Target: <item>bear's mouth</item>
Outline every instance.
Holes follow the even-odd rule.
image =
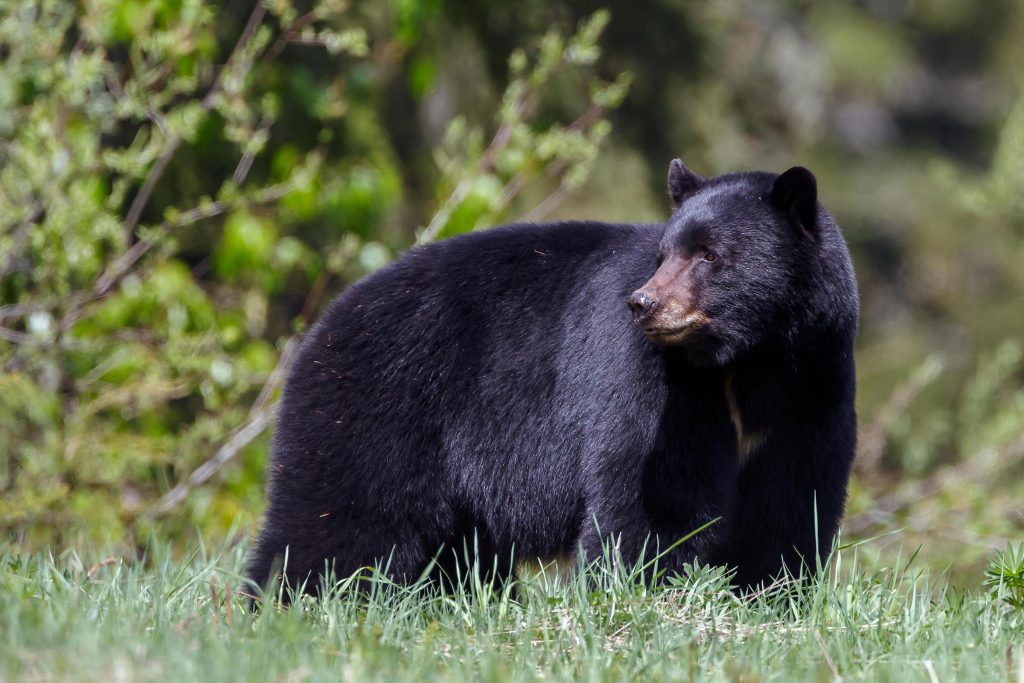
[[[690,314],[677,324],[670,327],[650,325],[643,326],[641,331],[652,341],[664,345],[678,344],[682,342],[695,331],[707,324],[708,320],[702,313],[696,312]]]

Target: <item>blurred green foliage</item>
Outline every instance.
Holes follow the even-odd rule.
[[[60,2],[26,2],[0,20],[0,98],[0,219],[2,226],[0,446],[0,526],[30,542],[68,543],[128,539],[155,530],[175,536],[195,527],[214,536],[237,524],[251,525],[259,511],[266,428],[286,362],[285,339],[302,330],[335,289],[385,264],[414,237],[409,228],[422,223],[421,242],[497,220],[530,180],[541,177],[559,193],[583,183],[610,128],[606,115],[626,94],[627,77],[605,79],[597,73],[598,41],[610,18],[605,11],[546,31],[508,56],[508,77],[501,100],[480,102],[478,120],[453,112],[437,122],[437,141],[403,148],[388,125],[396,87],[425,99],[437,70],[427,54],[413,55],[423,31],[435,28],[439,9],[407,4],[381,9],[328,0],[304,9],[286,1],[221,7],[199,2],[130,0],[77,5]],[[443,208],[427,225],[425,212],[437,204]]]
[[[273,401],[294,338],[336,292],[413,244],[507,221],[577,218],[658,222],[668,213],[662,180],[670,158],[681,156],[700,173],[809,165],[851,245],[861,287],[862,325],[858,348],[861,446],[846,528],[854,538],[904,530],[870,546],[881,552],[901,542],[925,543],[925,559],[971,569],[1024,528],[1024,103],[1024,6],[1014,2],[728,0],[714,3],[593,1],[339,0],[204,3],[197,0],[29,0],[0,14],[0,527],[28,544],[134,540],[153,531],[178,539],[252,527],[261,509],[262,473]]]

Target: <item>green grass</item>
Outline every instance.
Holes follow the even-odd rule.
[[[667,587],[651,590],[629,579],[628,573],[606,562],[562,583],[542,574],[522,580],[514,589],[498,590],[476,581],[466,591],[441,595],[424,585],[404,589],[372,581],[369,596],[300,601],[289,610],[270,608],[253,615],[236,591],[245,548],[238,543],[212,553],[201,547],[191,558],[174,559],[167,548],[156,543],[142,560],[97,557],[86,560],[71,552],[57,556],[0,550],[0,680],[200,680],[291,681],[314,680],[376,681],[643,680],[730,680],[1006,681],[1024,681],[1024,611],[1012,604],[1016,556],[1001,556],[1004,568],[990,571],[989,585],[961,591],[912,568],[863,566],[854,548],[839,553],[827,571],[801,589],[740,600],[730,593],[722,571],[700,569]]]

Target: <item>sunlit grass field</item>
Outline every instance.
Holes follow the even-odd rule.
[[[841,550],[815,578],[795,587],[739,598],[728,590],[728,577],[720,570],[700,568],[659,588],[649,588],[614,562],[604,561],[564,580],[542,571],[500,588],[475,579],[453,592],[441,593],[425,582],[405,589],[371,578],[364,593],[344,592],[319,600],[299,599],[289,610],[270,606],[253,614],[239,591],[246,544],[233,543],[216,550],[200,547],[188,558],[173,558],[169,548],[155,543],[140,557],[19,554],[11,547],[0,552],[0,674],[4,680],[344,681],[697,680],[750,681],[838,680],[893,681],[1024,681],[1024,557],[1004,553],[974,585],[960,588],[916,568],[910,557],[893,566],[868,566],[855,548]]]

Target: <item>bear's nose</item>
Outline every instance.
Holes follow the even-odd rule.
[[[657,302],[652,297],[642,290],[637,290],[630,295],[627,300],[627,304],[633,312],[635,317],[639,317],[648,314],[656,306]]]

